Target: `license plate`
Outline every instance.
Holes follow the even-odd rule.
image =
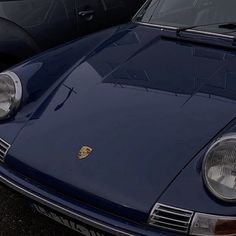
[[[57,222],[58,222],[76,231],[85,236],[106,236],[108,235],[95,229],[92,229],[91,227],[79,222],[77,222],[71,219],[67,218],[67,217],[55,212],[38,205],[34,204],[32,204],[32,206],[35,210],[41,214],[50,218]]]

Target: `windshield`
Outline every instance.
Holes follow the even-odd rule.
[[[152,24],[170,26],[178,28],[181,27],[186,27],[194,25],[209,25],[209,28],[212,27],[210,24],[225,22],[236,22],[236,0],[149,0],[138,13],[134,19],[135,21]]]

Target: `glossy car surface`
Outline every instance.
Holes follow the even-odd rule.
[[[22,0],[16,0],[12,1],[0,1],[0,69],[33,55],[41,51],[70,40],[82,35],[87,34],[99,29],[117,24],[120,24],[130,20],[133,15],[144,1],[142,0],[133,1],[115,0]]]
[[[235,31],[233,23],[225,24],[227,20],[231,22],[230,15],[218,23],[210,21],[201,22],[201,26],[192,26],[180,22],[176,25],[164,24],[164,17],[161,26],[154,22],[145,20],[148,14],[155,16],[151,9],[158,9],[157,1],[148,1],[136,16],[132,23],[108,29],[50,51],[11,69],[21,80],[23,93],[20,107],[15,115],[0,123],[0,139],[9,147],[0,164],[0,180],[6,184],[30,198],[41,213],[57,220],[85,235],[181,235],[185,233],[195,235],[205,235],[193,230],[201,226],[207,230],[205,223],[217,218],[212,224],[217,224],[210,234],[234,235],[236,210],[235,202],[228,202],[218,198],[211,193],[204,182],[202,165],[204,157],[214,141],[230,133],[235,135],[236,127],[235,116],[236,112],[236,74]],[[214,1],[189,1],[195,4],[204,2],[204,11],[214,9]],[[91,149],[85,159],[81,160],[81,150],[86,146]],[[204,223],[196,224],[197,217],[210,217]],[[176,8],[165,14],[176,18]],[[231,9],[235,2],[231,1],[227,6]],[[168,212],[168,216],[158,214],[162,211]],[[154,225],[153,217],[156,213],[158,218]],[[173,1],[159,1],[164,4]],[[176,215],[182,218],[169,218]],[[190,219],[186,223],[183,218]]]

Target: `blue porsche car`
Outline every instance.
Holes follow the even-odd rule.
[[[0,181],[27,197],[33,207],[43,214],[87,236],[124,235],[172,236],[177,235],[236,235],[236,27],[235,0],[148,0],[130,23],[93,34],[30,59],[0,74]]]

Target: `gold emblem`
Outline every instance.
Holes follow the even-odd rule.
[[[80,159],[81,160],[86,158],[91,154],[92,150],[93,149],[87,146],[83,146],[80,150],[77,156],[79,160]]]

